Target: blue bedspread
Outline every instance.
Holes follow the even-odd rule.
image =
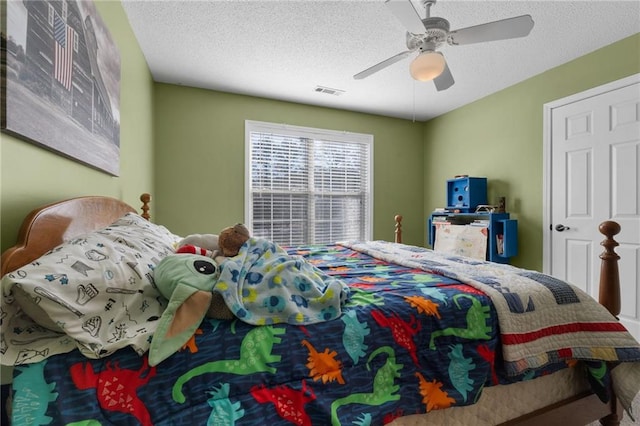
[[[489,298],[479,290],[451,279],[404,266],[389,263],[341,246],[310,246],[289,249],[289,253],[303,256],[322,271],[347,283],[351,293],[340,318],[310,325],[279,324],[255,326],[242,321],[205,320],[190,342],[183,349],[155,367],[149,367],[146,356],[140,357],[132,350],[124,349],[104,359],[90,360],[75,352],[51,357],[43,362],[17,367],[14,380],[13,422],[14,426],[43,424],[192,425],[275,424],[322,425],[382,425],[399,416],[475,403],[484,387],[535,377],[562,368],[565,364],[553,364],[517,377],[507,377],[501,370],[501,352],[498,341],[498,320]]]

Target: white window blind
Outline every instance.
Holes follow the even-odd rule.
[[[336,241],[350,239],[371,239],[372,217],[372,135],[359,134],[251,121],[245,123],[246,143],[246,180],[245,221],[251,229],[254,236],[266,238],[283,245],[332,243]]]

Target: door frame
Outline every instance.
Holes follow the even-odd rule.
[[[543,213],[543,272],[547,274],[551,274],[552,245],[553,233],[551,227],[552,208],[551,195],[551,186],[552,178],[551,174],[552,166],[551,160],[552,126],[552,118],[553,110],[560,107],[608,92],[634,84],[640,83],[640,72],[627,77],[611,82],[543,104]]]

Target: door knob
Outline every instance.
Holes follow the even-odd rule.
[[[555,228],[557,232],[563,232],[565,230],[569,230],[570,228],[569,226],[565,227],[565,226],[561,224],[557,224]]]

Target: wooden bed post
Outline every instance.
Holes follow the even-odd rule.
[[[617,317],[619,315],[621,302],[620,297],[620,290],[618,260],[621,258],[615,253],[614,248],[620,244],[613,239],[613,236],[619,233],[621,228],[619,224],[613,221],[605,221],[599,225],[599,231],[607,238],[600,243],[606,250],[598,257],[602,258],[599,287],[599,303],[606,307],[613,316]]]
[[[141,208],[142,212],[141,216],[146,220],[150,220],[150,216],[148,212],[149,210],[149,203],[151,200],[151,195],[148,193],[144,193],[140,195],[140,200],[143,204]]]
[[[401,222],[403,218],[402,215],[397,215],[394,217],[395,223],[395,242],[398,243],[402,243],[402,224]]]
[[[599,230],[606,238],[600,244],[604,247],[605,251],[599,256],[601,260],[601,268],[599,286],[599,303],[605,307],[616,319],[620,313],[621,303],[618,261],[620,257],[613,249],[620,244],[613,239],[613,236],[618,234],[621,229],[619,223],[612,221],[605,221],[599,225]],[[621,407],[612,389],[611,391],[612,395],[610,403],[611,414],[605,417],[600,419],[600,424],[604,426],[618,426],[622,417]]]

